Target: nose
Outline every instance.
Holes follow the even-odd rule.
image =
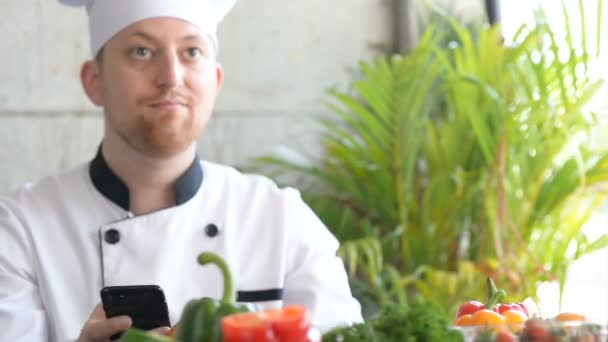
[[[162,55],[158,62],[157,69],[157,78],[156,82],[158,87],[161,88],[171,89],[183,85],[184,79],[184,67],[181,62],[177,54],[172,52],[167,52]]]

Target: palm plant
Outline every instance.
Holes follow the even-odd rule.
[[[405,55],[382,57],[361,64],[362,78],[353,83],[351,92],[331,91],[329,107],[338,117],[322,120],[325,154],[320,161],[305,157],[300,152],[284,150],[283,155],[263,157],[257,160],[274,171],[307,175],[312,183],[303,193],[315,211],[342,242],[341,253],[347,262],[355,288],[363,288],[360,297],[371,296],[371,302],[381,306],[390,301],[407,301],[410,289],[442,303],[449,312],[464,299],[483,299],[482,276],[491,274],[515,297],[533,296],[540,281],[558,280],[563,284],[568,266],[581,256],[608,246],[608,234],[590,242],[581,229],[606,195],[602,187],[608,179],[608,150],[587,143],[597,118],[585,108],[602,84],[587,73],[591,53],[586,46],[576,46],[567,22],[567,53],[563,54],[552,29],[540,16],[533,27],[522,26],[512,45],[503,45],[499,27],[480,27],[475,33],[447,17],[457,39],[445,45],[442,34],[430,26],[415,49]]]

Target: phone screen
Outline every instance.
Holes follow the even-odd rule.
[[[149,330],[164,326],[170,326],[167,306],[164,294],[161,288],[156,285],[137,285],[135,286],[118,286],[104,287],[101,291],[101,297],[105,313],[108,318],[123,315],[129,316],[133,322],[133,327],[145,330]]]

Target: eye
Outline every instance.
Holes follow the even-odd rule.
[[[140,58],[149,58],[151,55],[151,50],[147,48],[143,47],[139,47],[132,49],[131,54],[133,57]]]
[[[203,52],[202,49],[195,47],[193,48],[188,48],[187,50],[187,54],[189,58],[197,59],[203,56]]]

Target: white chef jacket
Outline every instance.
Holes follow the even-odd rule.
[[[252,302],[257,309],[277,308],[289,304],[303,304],[310,310],[314,325],[323,330],[336,326],[362,321],[360,305],[351,295],[343,263],[335,254],[339,244],[293,188],[281,189],[265,177],[243,174],[227,166],[196,160],[176,186],[177,205],[149,214],[134,216],[128,212],[128,190],[106,165],[99,152],[93,162],[22,188],[9,196],[0,197],[0,341],[67,341],[76,339],[93,308],[100,300],[100,290],[103,286],[157,284],[164,290],[172,324],[178,323],[183,308],[190,299],[204,297],[220,298],[223,284],[220,270],[213,265],[201,266],[195,260],[202,251],[214,252],[225,258],[233,272],[239,302]]]

